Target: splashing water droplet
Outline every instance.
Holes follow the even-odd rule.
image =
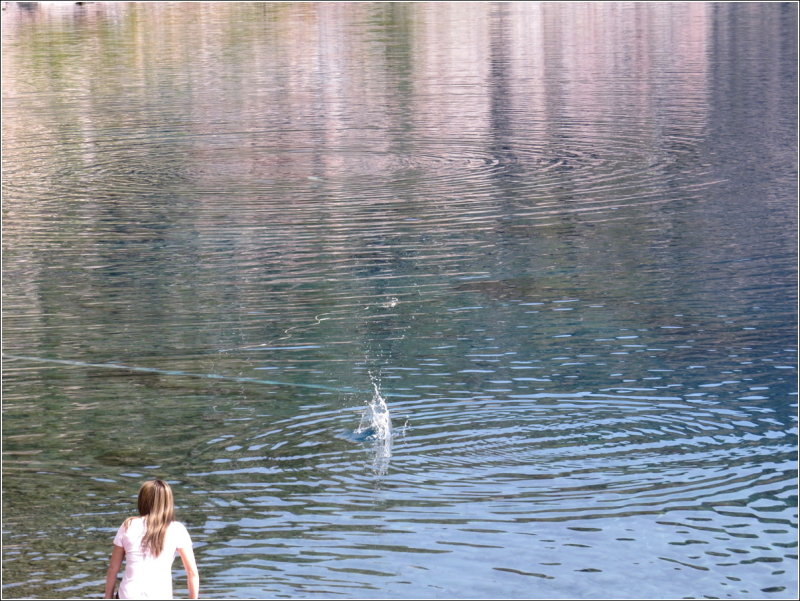
[[[363,436],[363,440],[372,441],[369,451],[373,472],[380,477],[386,474],[392,454],[392,424],[388,407],[380,392],[379,382],[370,374],[374,391],[372,399],[367,403],[360,422],[354,434]]]
[[[392,426],[391,419],[388,407],[380,392],[379,383],[372,377],[373,393],[373,397],[367,404],[361,418],[360,424],[356,430],[356,434],[364,434],[369,433],[366,437],[372,440],[390,441],[392,436]]]

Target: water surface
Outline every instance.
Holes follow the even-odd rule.
[[[158,475],[173,483],[179,511],[196,544],[204,597],[445,598],[793,598],[797,592],[797,286],[797,6],[778,3],[91,3],[84,6],[11,3],[3,13],[3,597],[98,597],[114,532],[134,507],[141,480]],[[368,431],[371,412],[392,419],[389,438]],[[186,590],[176,570],[176,595]]]

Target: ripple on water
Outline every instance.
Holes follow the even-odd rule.
[[[565,569],[598,574],[612,569],[603,553],[612,549],[617,560],[634,562],[644,535],[661,554],[653,561],[736,576],[760,566],[792,562],[793,513],[790,458],[792,451],[785,439],[771,439],[768,429],[753,427],[746,408],[735,410],[720,404],[675,397],[589,393],[516,395],[512,397],[395,397],[383,390],[396,427],[390,456],[380,472],[373,470],[376,450],[369,442],[345,436],[358,427],[364,409],[357,396],[307,407],[303,414],[269,420],[269,430],[256,418],[238,422],[234,433],[194,447],[190,463],[207,467],[187,474],[201,488],[225,481],[217,496],[221,507],[228,507],[231,489],[245,514],[259,507],[259,520],[234,520],[246,528],[233,534],[241,554],[257,556],[265,535],[287,551],[279,569],[291,580],[293,550],[299,550],[295,537],[302,533],[322,544],[320,559],[342,565],[381,553],[380,540],[392,540],[391,552],[412,559],[429,554],[452,553],[459,549],[519,549],[523,563],[506,560],[496,569],[521,571],[539,578],[562,578]],[[763,546],[763,524],[771,524],[773,545]],[[212,543],[208,560],[225,551],[228,541],[221,547]],[[534,539],[543,554],[521,551]],[[437,537],[421,544],[427,528]],[[320,576],[326,583],[330,575],[323,569]]]
[[[183,196],[215,198],[256,212],[282,210],[285,205],[273,206],[273,195],[302,198],[304,211],[344,209],[328,227],[348,229],[373,222],[376,209],[407,204],[399,199],[424,194],[427,206],[420,216],[429,227],[486,224],[512,209],[514,218],[545,226],[574,213],[614,219],[617,209],[695,199],[713,182],[706,166],[695,157],[698,140],[685,132],[670,134],[662,141],[663,151],[654,155],[648,122],[627,119],[623,130],[613,118],[587,124],[573,119],[560,123],[530,120],[519,123],[515,138],[506,144],[487,145],[484,133],[465,130],[455,139],[416,137],[413,146],[399,151],[369,129],[345,129],[341,136],[356,138],[365,132],[376,141],[304,147],[296,141],[290,145],[274,131],[252,130],[211,134],[190,132],[142,135],[135,122],[131,134],[112,138],[78,140],[66,145],[54,159],[51,146],[32,141],[13,150],[26,158],[24,172],[9,163],[4,175],[8,202],[53,195],[89,200],[169,193]],[[325,132],[309,129],[293,133],[301,138],[319,139]],[[497,205],[497,194],[514,187],[509,197]],[[321,171],[319,165],[335,164],[337,169]],[[555,129],[558,135],[542,133]]]
[[[780,456],[790,452],[783,439],[772,439],[763,428],[752,427],[746,413],[674,398],[589,394],[564,395],[536,394],[503,399],[445,398],[408,399],[387,397],[396,425],[392,451],[386,459],[385,483],[398,498],[413,491],[415,502],[431,507],[457,507],[463,503],[499,503],[497,509],[487,509],[502,519],[561,520],[663,513],[674,509],[693,510],[721,505],[784,477],[785,467],[779,460],[772,469],[760,469],[772,453]],[[278,488],[299,480],[317,489],[323,481],[339,507],[361,502],[375,475],[367,468],[376,451],[368,442],[341,435],[359,427],[360,407],[342,409],[325,408],[271,422],[268,432],[256,432],[250,422],[239,435],[206,443],[193,451],[193,461],[206,461],[210,470],[191,474],[200,477],[224,475],[245,481],[266,476]],[[436,479],[426,480],[425,474],[436,473]]]

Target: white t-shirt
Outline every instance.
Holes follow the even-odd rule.
[[[123,548],[125,552],[125,571],[119,590],[119,597],[123,599],[172,599],[172,573],[171,568],[178,548],[191,548],[192,544],[190,536],[184,525],[175,521],[171,522],[167,529],[161,554],[156,557],[143,551],[141,543],[145,533],[145,517],[138,517],[130,521],[127,530],[124,523],[120,527],[114,539],[114,544]]]

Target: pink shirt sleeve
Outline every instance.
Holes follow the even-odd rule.
[[[114,539],[113,544],[124,548],[124,542],[123,538],[126,530],[123,522],[123,524],[119,527]]]
[[[174,541],[176,549],[183,548],[192,548],[192,541],[187,529],[181,522],[173,522],[170,529],[174,531]]]

